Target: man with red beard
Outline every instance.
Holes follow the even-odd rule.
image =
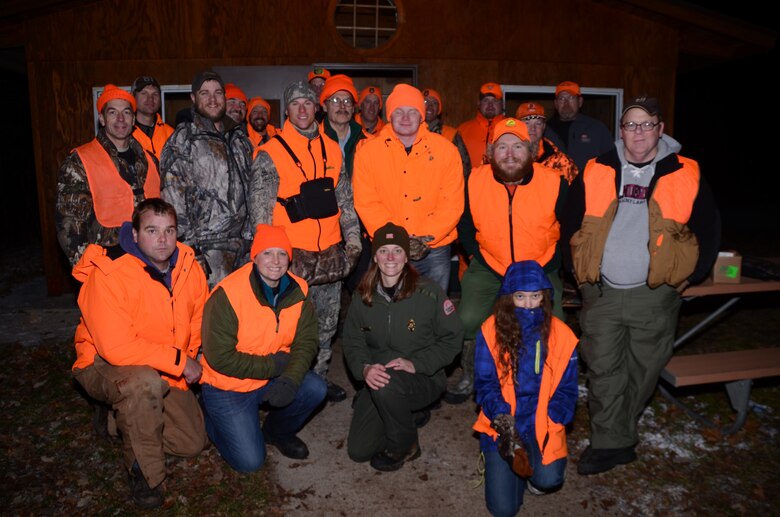
[[[445,394],[445,402],[460,403],[468,399],[473,391],[474,341],[477,330],[490,313],[507,267],[514,262],[532,259],[542,266],[554,288],[553,311],[557,317],[562,317],[561,296],[562,288],[560,276],[561,256],[558,245],[560,233],[559,217],[562,213],[568,183],[556,172],[535,162],[527,126],[515,118],[507,118],[496,124],[487,149],[489,163],[473,169],[468,180],[465,211],[458,226],[458,233],[464,248],[471,258],[470,264],[462,279],[462,297],[458,310],[464,325],[465,334],[461,364],[463,371],[461,381]]]
[[[195,249],[197,260],[206,273],[210,288],[248,260],[253,233],[249,223],[245,189],[249,183],[253,147],[246,134],[234,120],[226,115],[226,100],[225,85],[220,75],[212,71],[205,71],[197,74],[193,80],[191,98],[193,103],[189,115],[189,121],[180,123],[164,147],[160,162],[163,198],[174,206],[178,215],[179,240]]]

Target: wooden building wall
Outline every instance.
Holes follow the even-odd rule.
[[[418,64],[420,85],[438,89],[445,99],[450,124],[473,117],[479,86],[488,80],[506,84],[553,85],[562,80],[574,80],[585,86],[623,88],[628,96],[644,91],[655,93],[663,104],[667,120],[672,120],[679,41],[678,30],[591,0],[497,0],[490,2],[471,0],[399,0],[400,23],[396,37],[385,47],[372,51],[356,51],[343,42],[328,22],[330,0],[254,0],[216,1],[102,0],[29,19],[18,33],[27,55],[45,270],[52,295],[68,288],[69,270],[55,237],[54,212],[58,166],[71,149],[93,137],[91,88],[109,83],[130,84],[138,74],[154,75],[162,84],[189,84],[195,72],[212,66],[305,65],[320,62]]]

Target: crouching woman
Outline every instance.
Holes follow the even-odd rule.
[[[463,328],[454,306],[437,284],[420,276],[408,262],[410,241],[407,231],[402,227],[389,223],[376,231],[372,243],[373,261],[353,296],[344,327],[343,344],[347,365],[355,378],[366,385],[358,391],[353,404],[354,411],[348,437],[348,455],[356,462],[370,461],[372,467],[381,471],[395,471],[408,461],[420,456],[417,427],[424,422],[415,419],[415,414],[438,400],[444,392],[446,381],[444,369],[461,349]]]
[[[577,338],[565,323],[551,315],[553,288],[542,268],[534,261],[522,261],[510,265],[503,280],[493,314],[483,324],[477,336],[475,352],[475,383],[476,401],[482,408],[474,429],[480,433],[480,446],[485,462],[485,497],[488,510],[495,516],[515,515],[522,504],[525,487],[532,493],[539,495],[557,490],[563,484],[567,453],[565,426],[573,419],[577,397]]]
[[[308,287],[305,281],[287,272],[293,250],[283,227],[262,225],[257,226],[251,250],[252,261],[232,273],[216,286],[205,305],[202,330],[203,352],[202,400],[205,410],[206,432],[224,459],[236,470],[246,472],[258,470],[265,462],[267,442],[273,445],[285,456],[296,459],[305,459],[309,453],[307,446],[296,435],[314,410],[325,399],[326,385],[323,379],[308,370],[318,350],[317,321],[313,308],[307,298]],[[269,410],[261,430],[258,410],[262,406]]]

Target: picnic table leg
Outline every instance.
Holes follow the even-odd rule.
[[[749,402],[752,385],[753,380],[743,380],[726,383],[726,389],[732,406],[737,413],[736,419],[733,424],[722,429],[723,435],[730,435],[735,433],[744,425],[749,409]]]

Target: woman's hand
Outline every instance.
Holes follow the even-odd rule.
[[[412,374],[416,373],[414,365],[412,362],[404,358],[399,357],[388,362],[385,366],[392,369],[404,371]]]
[[[366,383],[371,389],[378,390],[380,389],[389,383],[390,377],[388,373],[386,373],[386,367],[378,363],[376,364],[368,364],[364,366],[363,372],[363,376]]]

